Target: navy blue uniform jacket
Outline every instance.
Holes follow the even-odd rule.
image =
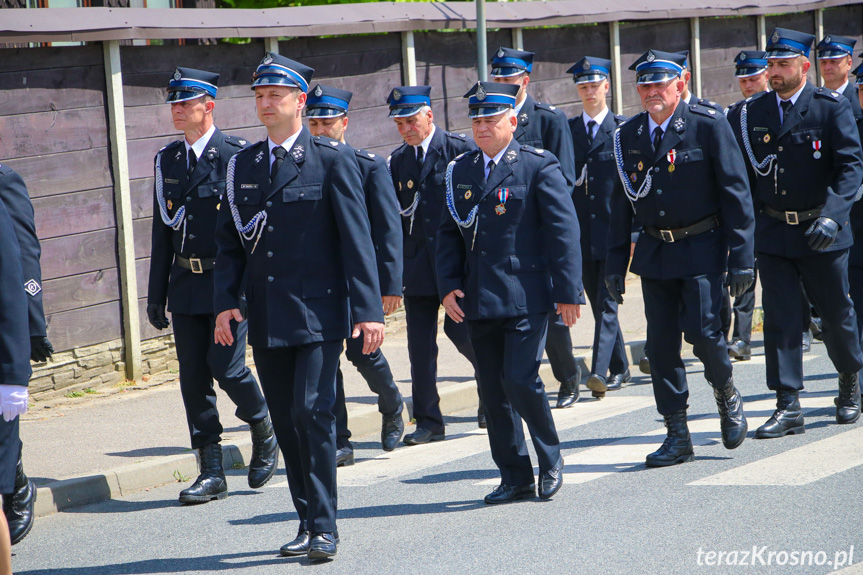
[[[246,296],[248,301],[249,342],[253,346],[282,347],[345,339],[350,335],[351,324],[370,321],[383,322],[383,311],[368,217],[362,192],[362,181],[354,149],[333,140],[313,137],[304,126],[271,185],[269,177],[269,149],[267,139],[246,148],[235,156],[235,171],[232,181],[229,166],[228,187],[233,185],[236,206],[244,226],[257,212],[266,211],[267,220],[259,240],[243,240],[237,231],[229,204],[219,210],[216,236],[218,251],[215,272],[215,313],[238,308],[242,279],[247,276]]]
[[[15,231],[15,223],[4,202],[0,202],[0,385],[11,385],[28,386],[31,375],[28,306],[27,299],[31,298],[24,289],[24,276],[22,270],[22,257]]]
[[[193,315],[194,314],[213,314],[213,270],[207,270],[198,274],[174,264],[175,254],[185,258],[216,258],[215,228],[219,210],[228,207],[224,200],[226,169],[230,159],[247,141],[226,135],[217,129],[211,137],[192,175],[188,178],[185,146],[182,140],[171,143],[159,152],[163,183],[164,198],[168,204],[168,214],[172,218],[182,206],[186,206],[185,241],[182,226],[176,231],[162,221],[155,192],[154,201],[151,256],[148,289],[148,303],[164,305],[167,299],[170,312]]]
[[[555,303],[584,304],[578,220],[557,160],[552,154],[522,145],[513,139],[489,181],[485,183],[483,153],[476,149],[455,161],[452,179],[454,206],[460,218],[464,218],[478,204],[476,241],[472,248],[475,227],[463,228],[457,225],[448,210],[442,216],[438,233],[437,267],[439,292],[444,296],[454,290],[461,289],[467,295],[460,302],[468,320],[504,318],[551,312]],[[504,213],[498,213],[500,189],[508,190]]]
[[[670,279],[725,272],[727,268],[750,268],[754,266],[753,237],[754,227],[752,202],[744,163],[730,126],[723,114],[713,109],[681,103],[676,107],[657,153],[653,153],[647,113],[642,112],[619,127],[624,174],[637,192],[649,170],[653,177],[652,189],[644,198],[632,203],[624,193],[617,193],[613,202],[606,270],[608,275],[625,275],[629,258],[633,214],[638,224],[667,230],[687,227],[716,214],[721,218],[721,226],[695,236],[669,243],[642,232],[636,244],[631,268],[634,273],[650,279]],[[675,150],[674,171],[669,171],[669,153]]]
[[[597,130],[593,142],[589,144],[582,114],[569,120],[569,127],[573,144],[577,182],[584,173],[585,180],[574,188],[573,199],[580,226],[582,258],[592,261],[605,261],[607,253],[607,238],[612,198],[617,194],[622,193],[621,183],[617,173],[613,151],[613,133],[618,126],[627,119],[622,116],[617,116],[609,112]]]
[[[18,173],[7,166],[0,165],[0,198],[6,206],[19,245],[23,278],[22,285],[26,286],[29,333],[29,337],[46,336],[46,322],[44,314],[40,260],[41,249],[35,228],[34,210],[25,183]]]
[[[401,220],[398,210],[398,203],[392,181],[387,169],[386,161],[383,157],[358,148],[356,155],[361,174],[366,207],[369,215],[372,237],[374,244],[380,288],[382,296],[401,296],[403,264]]]
[[[756,213],[756,249],[760,252],[792,258],[803,257],[817,253],[809,247],[805,233],[811,225],[811,220],[792,226],[761,212],[763,204],[779,211],[807,211],[821,207],[821,215],[837,222],[841,226],[836,241],[826,252],[850,248],[853,241],[849,215],[854,198],[863,177],[863,157],[852,111],[847,99],[840,94],[807,83],[785,121],[780,125],[777,98],[773,92],[756,95],[746,102],[748,135],[755,158],[759,162],[770,154],[777,154],[778,174],[772,171],[767,177],[757,176],[747,158],[747,163]],[[733,125],[741,150],[746,154],[742,140],[741,124],[738,117]],[[820,145],[819,158],[814,158],[816,145]]]
[[[404,261],[404,272],[403,283],[405,296],[437,296],[434,262],[435,254],[435,238],[442,213],[446,210],[444,177],[448,163],[464,152],[475,149],[473,141],[462,134],[452,134],[436,126],[420,173],[417,168],[414,147],[403,144],[392,153],[389,161],[391,174],[401,209],[406,209],[412,205],[416,193],[419,193],[419,202],[415,212],[412,231],[409,217],[402,217]]]
[[[560,110],[548,104],[537,102],[528,93],[517,117],[518,124],[513,136],[519,143],[540,149],[546,149],[557,157],[569,191],[573,191],[576,175],[572,143],[565,114]]]

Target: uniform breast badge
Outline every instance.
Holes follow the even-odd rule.
[[[672,149],[667,153],[666,157],[669,164],[668,169],[669,172],[672,173],[675,171],[676,149]]]
[[[472,192],[469,190],[468,190],[464,192],[464,198],[465,200],[469,200],[472,196]]]
[[[509,188],[498,188],[498,196],[500,203],[495,208],[495,213],[499,216],[506,214],[506,207],[505,205],[509,195]]]
[[[770,142],[771,138],[772,137],[768,134],[765,134],[762,139],[762,140],[765,144]]]
[[[814,150],[813,154],[813,158],[816,159],[820,159],[822,154],[821,153],[820,149],[822,144],[820,140],[815,140],[812,142],[813,150]]]
[[[167,207],[169,210],[172,209],[173,205],[172,201],[170,200],[169,199],[166,203]]]
[[[408,180],[407,184],[407,188],[410,189],[411,189],[414,187],[414,183],[412,180]]]

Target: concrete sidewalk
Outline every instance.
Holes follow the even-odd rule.
[[[166,373],[106,397],[84,397],[37,404],[22,418],[21,435],[24,445],[24,468],[39,488],[36,511],[39,516],[173,482],[186,482],[198,476],[196,453],[190,450],[188,432],[176,374]],[[438,377],[441,407],[445,415],[476,408],[476,386],[470,366],[439,329]],[[369,435],[369,440],[377,443],[381,420],[376,405],[376,398],[350,363],[342,358],[350,425],[354,437]],[[220,417],[225,430],[222,443],[226,468],[247,466],[252,449],[248,426],[234,416],[231,401],[219,390]],[[646,327],[639,278],[629,275],[624,305],[620,309],[620,319],[632,364],[641,354]],[[390,364],[396,381],[407,403],[406,417],[410,412],[410,374],[405,329],[388,334],[382,349]],[[581,320],[572,330],[574,352],[582,363],[583,378],[587,378],[593,337],[593,321],[589,306],[583,306]],[[557,391],[559,383],[552,377],[550,368],[545,361],[540,372],[549,392]],[[636,367],[632,375],[640,375]]]

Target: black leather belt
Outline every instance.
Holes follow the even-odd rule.
[[[762,205],[761,210],[764,214],[784,222],[790,225],[798,225],[799,223],[814,219],[820,216],[821,210],[823,206],[810,210],[801,212],[787,211],[785,212],[776,210],[765,205]]]
[[[215,258],[193,258],[187,259],[175,254],[175,263],[181,267],[190,270],[194,273],[199,274],[205,271],[213,269],[215,265]]]
[[[675,229],[661,229],[651,226],[645,226],[645,231],[650,235],[667,243],[672,243],[679,240],[691,237],[715,229],[721,225],[721,221],[719,215],[713,215],[692,225],[686,227]]]

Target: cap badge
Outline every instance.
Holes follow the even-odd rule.
[[[775,30],[771,38],[771,41],[774,43],[778,43],[780,40],[780,36],[778,31],[776,30]]]
[[[582,67],[583,67],[584,70],[589,70],[591,66],[591,65],[587,59],[585,59]]]
[[[483,85],[479,85],[477,90],[476,92],[476,96],[479,101],[481,101],[485,100],[487,95],[485,91],[482,86]]]
[[[313,94],[317,97],[321,97],[323,95],[323,91],[320,85],[318,85],[315,90]]]
[[[746,60],[747,58],[746,53],[741,51],[739,59],[742,60]]]
[[[655,61],[655,56],[653,52],[651,52],[653,51],[649,52],[646,58],[647,63],[648,62],[651,62]]]
[[[829,35],[824,38],[824,42],[827,44],[830,44],[832,41],[830,36]]]
[[[273,59],[271,55],[269,54],[268,53],[262,61],[263,66],[264,65],[268,65],[272,63],[273,61]]]
[[[402,95],[400,91],[396,89],[396,90],[393,91],[393,99],[397,101],[398,101],[401,99]]]
[[[174,75],[173,73],[173,78],[175,81],[179,81],[182,79],[182,75],[178,68],[175,68]]]
[[[503,58],[505,55],[503,48],[500,48],[498,52],[497,53],[497,57],[499,58]]]

